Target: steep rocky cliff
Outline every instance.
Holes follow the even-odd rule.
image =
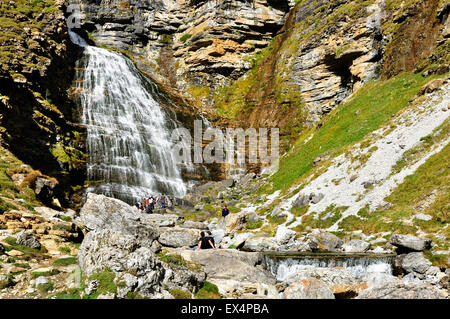
[[[317,286],[326,298],[345,297],[377,298],[384,295],[437,299],[448,295],[449,253],[449,126],[450,0],[177,0],[14,0],[0,3],[0,252],[2,297],[153,297],[157,298],[190,297],[205,284],[205,275],[221,288],[213,296],[243,297],[250,296],[296,298],[313,293],[305,286]],[[194,119],[205,118],[218,127],[280,127],[283,157],[262,175],[257,164],[244,176],[226,176],[234,167],[216,165],[188,177],[199,180],[226,179],[194,187],[184,199],[174,199],[164,211],[171,214],[144,215],[120,201],[92,194],[96,205],[86,204],[80,216],[67,207],[80,205],[86,182],[85,130],[80,124],[76,72],[81,50],[70,42],[66,22],[68,5],[80,6],[82,27],[73,29],[91,44],[119,52],[130,58],[140,71],[157,84],[155,99],[179,123],[192,130]],[[261,282],[260,274],[247,270],[235,279],[232,271],[224,277],[216,275],[222,271],[199,254],[184,248],[195,246],[199,230],[211,229],[219,247],[232,250],[205,255],[240,269],[264,269],[262,261],[230,249],[317,252],[399,253],[394,266],[399,278],[387,274],[355,280],[349,274],[324,268],[299,273],[276,286],[271,274]],[[49,283],[33,278],[41,275],[55,279],[55,291],[35,292]],[[221,220],[221,209],[226,203],[232,213]],[[87,231],[93,236],[78,245]],[[89,277],[81,277],[78,261]],[[338,278],[343,285],[330,284],[331,278]],[[113,223],[109,225],[92,224],[92,220]]]
[[[82,8],[83,28],[98,45],[116,48],[130,54],[139,67],[174,97],[193,105],[218,124],[249,127],[280,127],[282,135],[292,141],[299,131],[318,123],[323,115],[328,113],[365,83],[378,77],[389,78],[405,71],[424,72],[428,74],[448,72],[448,2],[435,0],[426,4],[420,1],[359,0],[351,1],[266,1],[103,1],[73,0]]]
[[[77,51],[68,40],[67,29],[64,14],[64,2],[51,0],[30,2],[21,0],[0,3],[1,19],[0,27],[1,31],[0,86],[0,144],[9,149],[18,158],[33,168],[8,167],[8,175],[12,177],[16,174],[27,175],[27,186],[34,188],[39,187],[36,177],[46,175],[48,192],[35,191],[41,201],[51,205],[54,198],[67,207],[73,193],[72,187],[83,185],[85,173],[84,136],[84,130],[77,124],[79,120],[77,107],[68,97],[67,91],[73,78],[73,66]],[[58,181],[50,181],[51,177],[56,177]],[[9,187],[2,186],[2,193]],[[22,186],[19,181],[16,186]]]

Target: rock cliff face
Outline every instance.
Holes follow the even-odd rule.
[[[207,1],[188,0],[174,1],[118,1],[104,0],[100,1],[80,0],[72,0],[71,3],[80,5],[82,9],[83,29],[88,31],[97,44],[128,51],[134,56],[138,65],[160,84],[169,86],[171,91],[178,91],[181,96],[194,98],[199,101],[205,100],[205,105],[212,105],[208,100],[208,91],[230,83],[234,79],[238,78],[251,68],[250,58],[268,44],[271,39],[283,25],[287,14],[293,3],[287,0],[265,0],[253,1],[229,0]]]
[[[316,124],[328,113],[367,82],[380,77],[389,78],[405,71],[421,71],[427,74],[448,72],[448,4],[444,1],[434,0],[426,5],[419,1],[409,1],[403,4],[391,0],[351,1],[347,0],[319,1],[307,0],[294,3],[286,0],[263,1],[110,1],[70,0],[82,8],[82,27],[97,44],[125,51],[131,55],[140,69],[176,98],[184,101],[205,113],[218,124],[248,127],[281,127],[282,135],[293,138],[298,131]]]
[[[68,40],[67,29],[64,14],[65,9],[63,1],[42,1],[32,5],[28,1],[18,0],[0,4],[2,14],[0,28],[2,34],[0,44],[2,53],[0,59],[0,144],[8,148],[21,160],[48,175],[55,177],[59,180],[53,191],[55,198],[67,205],[73,192],[69,191],[71,186],[82,184],[84,179],[84,130],[76,124],[78,120],[76,106],[69,100],[67,90],[73,77],[72,66],[77,53]],[[51,198],[42,198],[47,204],[51,203]],[[21,172],[12,170],[11,175]]]

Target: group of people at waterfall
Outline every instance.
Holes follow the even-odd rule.
[[[167,197],[163,193],[159,196],[154,196],[150,195],[134,205],[143,213],[152,214],[156,207],[158,203],[161,209],[165,209],[167,207],[168,201]],[[201,231],[197,247],[191,248],[195,250],[206,249],[216,249],[215,244],[214,238],[211,231]],[[230,213],[228,208],[225,204],[222,210],[222,218],[225,219]]]
[[[151,195],[146,198],[135,204],[138,209],[142,212],[144,212],[151,215],[156,208],[158,202],[161,208],[161,209],[165,209],[167,205],[167,199],[165,195],[161,194],[160,196],[154,197]]]

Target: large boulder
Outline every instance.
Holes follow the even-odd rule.
[[[127,227],[132,223],[139,222],[144,215],[135,207],[128,204],[118,199],[112,198],[102,195],[92,193],[88,193],[87,198],[85,203],[80,211],[79,221],[85,226],[90,229],[103,229],[107,228],[110,229],[121,230]]]
[[[236,247],[237,248],[242,248],[247,240],[250,238],[255,236],[255,234],[251,233],[235,233],[233,237],[230,242],[230,245],[232,245]]]
[[[402,282],[390,281],[391,282],[384,283],[380,285],[374,286],[364,290],[358,295],[357,299],[444,299],[447,297],[443,293],[431,285],[427,283],[418,283],[414,282],[406,283]]]
[[[274,238],[273,237],[253,236],[255,237],[248,238],[245,242],[244,247],[243,245],[242,250],[247,251],[255,252],[268,251],[277,251],[279,248],[279,246]]]
[[[41,248],[41,244],[38,239],[38,238],[33,235],[32,231],[28,230],[27,231],[23,231],[17,234],[16,237],[17,243],[34,249],[40,250]]]
[[[320,280],[315,278],[306,278],[293,283],[289,287],[285,289],[282,295],[282,299],[336,299],[333,293],[327,286],[327,285]]]
[[[424,274],[431,267],[432,263],[424,257],[423,253],[421,252],[414,252],[407,254],[402,258],[401,262],[401,266],[406,273],[415,272],[415,273]]]
[[[206,226],[203,222],[188,220],[187,220],[179,227],[185,228],[189,228],[202,230],[206,230],[208,229],[207,224]]]
[[[310,199],[309,195],[305,195],[299,194],[295,200],[293,202],[293,206],[297,208],[301,208],[309,204],[310,200]]]
[[[126,234],[110,229],[91,231],[82,243],[78,256],[79,264],[85,275],[88,276],[108,269],[115,274],[114,284],[117,286],[117,295],[120,299],[126,297],[129,292],[136,292],[146,297],[155,298],[166,298],[171,296],[166,290],[167,287],[181,289],[191,291],[200,287],[202,283],[199,279],[204,278],[186,268],[167,271],[168,267],[164,265],[150,249],[141,245],[141,241],[137,237],[137,235]]]
[[[275,236],[276,242],[280,245],[285,245],[293,241],[294,240],[297,233],[294,231],[284,226],[281,225],[277,227],[276,235]]]
[[[243,252],[233,249],[212,249],[195,251],[183,249],[178,249],[177,253],[187,260],[199,263],[207,274],[208,280],[214,279],[219,281],[228,280],[250,283],[261,283],[274,285],[276,281],[275,277],[262,266],[263,262],[263,255],[258,253]]]
[[[317,250],[327,252],[335,252],[339,251],[342,246],[343,242],[340,238],[335,235],[324,231],[318,231],[310,234],[307,236],[313,238],[317,241],[318,245],[317,246]]]
[[[392,275],[386,273],[376,272],[369,272],[365,274],[359,279],[362,283],[366,283],[368,287],[372,287],[381,285],[389,282],[393,282],[397,283],[402,281],[399,278]]]
[[[291,284],[302,279],[309,278],[315,278],[319,279],[329,287],[334,286],[339,286],[355,284],[357,283],[357,279],[348,271],[342,268],[313,267],[315,268],[300,269],[293,273],[287,276],[284,281]]]
[[[150,222],[160,227],[171,227],[175,226],[177,222],[181,219],[180,216],[173,214],[158,214],[154,213],[156,214],[152,214],[144,215],[142,219],[146,221],[146,222]]]
[[[247,220],[247,218],[246,214],[242,213],[236,214],[231,213],[225,217],[225,229],[227,233],[230,233],[234,231],[240,230],[244,228]]]
[[[343,244],[342,247],[345,252],[354,253],[361,253],[365,252],[370,249],[370,244],[365,241],[356,239],[352,240]]]
[[[422,238],[410,235],[394,234],[396,235],[392,235],[389,241],[391,244],[397,247],[397,252],[421,251],[431,248],[431,239],[426,238]]]
[[[313,268],[300,269],[286,277],[284,281],[288,284],[292,284],[300,280],[311,278],[319,279],[323,283],[337,296],[344,298],[348,298],[356,296],[360,290],[367,288],[366,284],[361,284],[348,270],[341,268],[313,267]]]
[[[200,231],[192,229],[184,228],[165,228],[161,233],[158,240],[161,245],[175,248],[180,247],[192,247],[198,244],[200,236]]]
[[[158,226],[153,223],[150,215],[140,213],[136,207],[133,207],[120,200],[88,192],[87,199],[80,212],[77,222],[85,226],[90,230],[111,229],[122,233],[135,236],[139,240],[140,244],[151,249],[153,243],[159,236]]]

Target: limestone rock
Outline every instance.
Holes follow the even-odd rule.
[[[203,268],[209,278],[224,280],[235,280],[233,281],[271,284],[275,284],[276,280],[274,276],[266,270],[260,266],[263,261],[263,256],[257,253],[252,253],[244,252],[232,249],[212,249],[196,251],[182,249],[176,250],[181,256],[187,260],[199,263]]]
[[[206,230],[209,228],[202,222],[200,222],[189,220],[185,221],[180,227],[185,228],[190,228],[202,230]]]
[[[394,282],[396,283],[401,281],[399,278],[389,274],[377,272],[370,272],[363,275],[360,279],[360,281],[365,283],[370,287],[378,286],[389,282]]]
[[[320,231],[313,233],[309,234],[309,236],[314,238],[318,241],[318,245],[317,249],[320,251],[324,251],[333,252],[339,251],[343,243],[344,242],[335,235],[327,232],[321,231]]]
[[[415,215],[415,218],[423,221],[430,221],[432,218],[432,216],[427,214],[420,213],[420,214]]]
[[[292,241],[295,237],[297,233],[295,231],[291,230],[284,226],[278,226],[277,229],[275,237],[276,241],[278,245],[285,245]]]
[[[414,236],[410,235],[406,235],[396,234],[392,236],[391,237],[389,241],[392,245],[393,245],[403,250],[418,251],[420,251],[431,248],[431,239],[425,238],[421,238]]]
[[[161,245],[171,247],[183,247],[187,246],[190,247],[195,246],[198,242],[200,235],[200,231],[190,229],[182,228],[172,228],[161,232],[158,240]]]
[[[305,195],[300,195],[294,200],[293,205],[297,208],[301,208],[307,205],[309,205],[308,204],[310,200],[309,196]]]
[[[407,283],[391,281],[377,286],[371,287],[361,292],[356,299],[445,299],[446,297],[444,294],[431,285],[426,283]]]
[[[137,237],[141,245],[151,248],[153,241],[159,237],[159,231],[157,226],[149,219],[149,215],[140,213],[137,208],[131,206],[117,199],[107,197],[103,195],[99,195],[92,193],[88,193],[86,202],[81,209],[79,218],[77,219],[79,223],[86,226],[90,229],[96,230],[103,229],[111,229],[125,234],[129,234]]]
[[[406,255],[402,260],[401,266],[407,273],[412,272],[423,274],[431,267],[432,263],[424,257],[423,253],[421,252],[414,252]]]
[[[189,290],[198,288],[202,283],[196,281],[197,276],[193,274],[187,269],[178,270],[186,273],[170,278],[166,275],[166,269],[155,255],[150,248],[141,245],[138,235],[125,234],[111,229],[104,229],[91,231],[82,243],[78,256],[79,264],[84,273],[88,276],[94,273],[104,270],[108,268],[116,274],[115,282],[118,288],[118,298],[125,298],[128,292],[137,292],[142,295],[152,298],[163,298],[165,289],[162,284],[163,280],[173,288]]]
[[[358,283],[355,277],[348,271],[344,269],[340,268],[329,268],[316,267],[308,269],[300,269],[296,272],[286,277],[284,281],[291,284],[300,280],[310,278],[315,278],[321,280],[326,286],[332,290],[342,287],[354,285]]]
[[[18,244],[26,246],[35,249],[40,250],[41,248],[41,244],[37,238],[33,235],[32,231],[27,230],[29,231],[23,231],[16,235],[17,242]]]
[[[227,233],[229,233],[233,231],[241,230],[245,226],[246,222],[247,219],[246,214],[241,213],[235,214],[231,213],[225,217],[225,229]]]
[[[333,292],[320,280],[313,278],[306,278],[293,283],[289,287],[285,289],[282,295],[282,299],[335,299]]]
[[[156,214],[147,214],[141,217],[141,219],[146,221],[147,222],[152,223],[158,226],[163,227],[173,227],[178,222],[180,218],[178,215],[172,214],[158,214],[154,213]]]
[[[44,276],[40,276],[36,279],[35,284],[37,288],[40,285],[48,284],[49,283],[49,279],[48,279]]]
[[[366,252],[370,248],[370,244],[362,240],[361,240],[356,239],[352,240],[343,244],[342,247],[345,252],[356,253]]]
[[[246,251],[256,252],[267,251],[274,251],[278,250],[279,246],[274,238],[269,237],[255,236],[246,240],[244,245],[242,249]]]

